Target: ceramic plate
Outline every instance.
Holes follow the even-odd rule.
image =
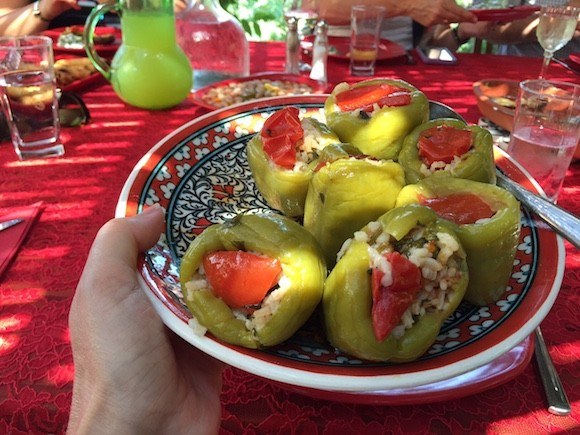
[[[73,48],[60,46],[58,42],[59,36],[65,31],[66,27],[51,29],[42,32],[43,35],[51,37],[53,41],[53,49],[55,53],[84,54],[86,53],[84,47]],[[105,32],[111,32],[115,33],[115,41],[110,44],[95,44],[95,49],[101,56],[111,57],[117,50],[121,44],[122,39],[121,35],[121,31],[119,28],[107,27]],[[98,26],[96,32],[98,32],[100,28]]]
[[[248,87],[251,91],[239,103],[250,101],[256,99],[252,97],[255,93],[248,82],[252,82],[252,86],[257,84],[261,85],[269,83],[282,90],[278,91],[287,95],[296,94],[302,95],[309,94],[318,94],[326,92],[328,85],[305,76],[295,75],[283,73],[263,73],[240,78],[230,79],[221,81],[199,89],[192,94],[193,101],[200,106],[213,110],[222,108],[233,104],[228,104],[227,100],[220,101],[212,94],[216,91],[220,91],[227,97],[233,97],[233,93],[239,93],[243,86]],[[287,91],[283,90],[287,85],[291,86],[298,85],[306,86],[305,90],[296,89]],[[255,82],[256,81],[264,81],[263,83]]]
[[[502,299],[490,306],[478,307],[465,303],[445,322],[436,341],[423,357],[411,363],[393,364],[363,361],[337,351],[326,343],[316,315],[286,343],[264,350],[251,350],[221,342],[210,335],[198,336],[188,325],[190,314],[184,304],[178,280],[180,260],[192,239],[210,224],[221,222],[242,212],[266,212],[270,210],[256,189],[246,159],[245,144],[261,127],[268,115],[288,105],[298,106],[303,113],[322,118],[325,95],[304,96],[259,100],[213,112],[189,122],[159,142],[139,162],[127,180],[117,206],[116,216],[131,216],[158,202],[166,211],[166,230],[157,245],[139,259],[139,276],[143,289],[168,327],[199,349],[233,366],[288,387],[331,398],[365,397],[382,402],[381,392],[405,392],[409,401],[437,400],[441,393],[429,393],[429,386],[448,380],[443,386],[447,391],[462,387],[456,381],[457,377],[491,363],[522,343],[547,314],[557,296],[563,274],[565,257],[563,241],[552,232],[534,225],[533,217],[523,211],[522,216],[522,231],[512,275]],[[509,175],[530,188],[536,187],[507,156],[498,150],[497,165]],[[483,385],[489,387],[505,378],[506,373],[488,379],[483,370],[478,386],[464,390],[463,394],[474,392]],[[384,403],[397,402],[397,395],[389,394]],[[411,397],[419,391],[422,399]]]
[[[332,58],[347,60],[350,59],[350,38],[337,36],[329,36],[329,51],[328,56]],[[379,44],[377,58],[378,61],[397,58],[406,56],[406,52],[404,48],[395,42],[385,39],[381,39]],[[312,51],[312,45],[314,40],[314,36],[307,36],[301,44],[303,49],[308,53]]]
[[[536,6],[514,6],[514,7],[502,9],[473,9],[469,10],[476,15],[479,21],[486,21],[509,22],[520,19],[526,18],[535,12],[540,10],[540,7]]]

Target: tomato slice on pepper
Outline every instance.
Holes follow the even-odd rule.
[[[299,110],[295,107],[287,107],[271,115],[266,121],[261,131],[261,137],[264,151],[274,163],[287,169],[292,169],[296,162],[296,145],[304,136],[304,132],[299,119]]]
[[[427,166],[431,166],[431,164],[437,161],[441,161],[447,163],[451,163],[455,156],[461,156],[467,152],[472,146],[472,133],[468,130],[445,125],[440,125],[421,132],[418,143],[419,151],[419,155]]]
[[[373,299],[372,310],[372,316],[373,330],[375,337],[378,341],[383,341],[400,322],[403,313],[407,310],[414,300],[421,288],[421,273],[418,267],[398,252],[392,252],[384,255],[385,259],[391,264],[391,271],[392,283],[387,286],[383,286],[381,282],[386,273],[377,268],[373,268],[372,273],[372,295]]]
[[[389,84],[381,83],[382,84],[353,87],[348,90],[339,93],[335,96],[337,104],[342,111],[351,111],[359,109],[366,112],[371,111],[376,103],[379,107],[390,106],[403,106],[411,103],[411,99],[410,90]]]
[[[441,197],[427,198],[421,196],[419,199],[421,204],[430,208],[443,218],[459,224],[474,224],[477,220],[494,217],[495,212],[488,203],[483,200],[480,196],[470,193],[457,193]]]
[[[278,281],[282,270],[278,260],[270,257],[242,251],[215,251],[204,256],[203,262],[206,278],[215,296],[220,297],[229,307],[238,308],[249,305],[259,304],[268,292]]]

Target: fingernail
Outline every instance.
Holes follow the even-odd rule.
[[[161,207],[159,203],[156,203],[154,204],[143,209],[144,210],[140,213],[143,214],[150,214],[156,212],[156,211],[161,209]]]

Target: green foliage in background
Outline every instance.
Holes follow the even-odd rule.
[[[239,20],[250,40],[284,40],[286,32],[286,27],[283,15],[283,6],[284,0],[219,0],[222,7]],[[473,52],[474,46],[473,38],[465,44],[458,48],[458,52]],[[456,0],[460,6],[469,7],[473,2],[473,0]]]
[[[250,40],[283,40],[285,37],[285,23],[283,15],[283,0],[220,0],[220,5],[239,20]]]

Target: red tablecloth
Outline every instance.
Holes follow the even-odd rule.
[[[99,227],[112,217],[118,196],[125,180],[142,155],[159,140],[179,126],[206,111],[189,100],[168,111],[150,112],[129,107],[121,102],[107,83],[85,90],[83,96],[92,113],[92,122],[80,128],[65,128],[62,135],[67,153],[63,158],[19,162],[9,142],[0,144],[0,209],[43,201],[45,207],[12,265],[0,279],[0,433],[63,433],[66,427],[72,391],[73,367],[67,324],[69,305],[90,246]],[[547,412],[543,391],[533,363],[513,380],[474,396],[432,404],[397,406],[355,405],[315,399],[292,392],[235,369],[227,369],[224,376],[222,433],[340,433],[404,432],[409,433],[517,433],[580,432],[580,324],[578,315],[580,279],[580,255],[566,242],[567,257],[564,282],[556,303],[542,326],[551,353],[573,408],[571,416],[557,417]],[[471,86],[475,80],[497,77],[515,79],[533,78],[539,73],[541,60],[487,55],[460,55],[457,66],[427,66],[421,63],[407,64],[402,60],[380,63],[377,74],[402,78],[422,89],[429,98],[451,105],[471,123],[480,118]],[[284,63],[284,46],[278,43],[253,43],[252,48],[252,72],[281,71]],[[580,215],[580,163],[574,163],[569,171],[561,194],[560,205]],[[343,61],[331,59],[329,66],[329,80],[334,83],[348,79],[348,65]],[[553,78],[578,82],[578,76],[554,63],[549,72]]]

